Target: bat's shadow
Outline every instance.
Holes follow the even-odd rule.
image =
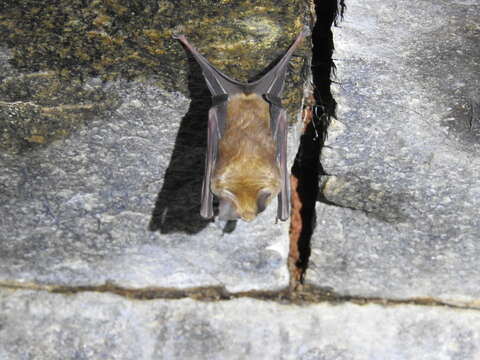
[[[163,186],[158,195],[152,215],[149,227],[150,231],[158,231],[162,233],[183,232],[191,234],[201,231],[211,220],[205,220],[200,215],[201,188],[204,171],[207,142],[208,111],[211,105],[210,94],[203,77],[200,67],[189,54],[189,67],[188,84],[191,101],[188,112],[181,121],[174,148],[169,165],[165,173]]]

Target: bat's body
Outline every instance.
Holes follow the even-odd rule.
[[[306,28],[298,37],[281,60],[265,75],[255,82],[244,84],[230,78],[211,65],[196,49],[191,46],[183,35],[176,36],[192,53],[201,67],[208,86],[212,94],[213,103],[209,112],[208,143],[206,167],[202,191],[201,216],[208,218],[213,217],[213,193],[220,199],[219,217],[224,220],[242,219],[249,222],[267,206],[274,197],[278,195],[278,208],[277,219],[286,220],[289,215],[290,195],[288,171],[286,163],[287,137],[287,125],[286,111],[282,108],[280,99],[285,79],[288,62],[294,50],[299,43],[310,32]]]
[[[265,207],[269,201],[279,193],[281,188],[281,176],[275,154],[276,150],[270,126],[269,104],[262,98],[256,94],[239,94],[234,96],[227,102],[227,111],[224,135],[219,141],[218,158],[213,176],[211,188],[212,192],[220,198],[229,196],[234,204],[237,215],[247,221],[254,219],[261,207]],[[230,213],[232,209],[220,207],[220,217],[228,218],[235,215]]]

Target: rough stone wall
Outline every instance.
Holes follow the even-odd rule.
[[[338,121],[332,124],[321,161],[327,175],[323,178],[322,193],[325,202],[317,204],[318,226],[312,241],[312,254],[307,278],[309,283],[332,288],[340,294],[402,299],[413,298],[433,298],[458,304],[478,304],[480,274],[477,260],[480,253],[480,221],[477,215],[480,202],[479,176],[480,172],[480,119],[478,111],[480,96],[480,62],[479,3],[458,1],[419,2],[349,1],[349,15],[335,34],[338,84],[335,88],[338,105]]]
[[[317,224],[310,243],[298,248],[307,266],[303,286],[296,283],[298,273],[288,273],[289,223],[274,224],[275,206],[271,206],[257,221],[227,229],[199,217],[199,197],[204,158],[209,94],[198,67],[169,35],[180,22],[193,41],[214,64],[240,80],[250,79],[279,56],[309,17],[314,5],[306,2],[244,1],[174,1],[107,1],[3,2],[0,10],[0,359],[294,359],[311,360],[412,359],[480,359],[480,332],[477,255],[480,226],[476,209],[479,204],[479,75],[480,9],[476,1],[347,1],[346,19],[334,31],[335,46],[337,119],[330,126],[318,169],[324,169],[316,211]],[[299,109],[310,52],[307,42],[293,60],[285,94],[292,121]],[[336,1],[317,1],[317,11],[330,11],[338,5]],[[318,108],[312,107],[304,113],[309,120]],[[291,159],[299,145],[290,141]]]
[[[287,10],[271,1],[251,3],[247,1],[203,1],[192,7],[191,2],[65,1],[41,3],[22,1],[9,3],[1,13],[0,135],[1,143],[0,196],[1,226],[0,279],[6,282],[74,286],[93,286],[111,283],[130,288],[224,286],[229,290],[280,289],[288,286],[288,223],[275,223],[275,203],[252,224],[239,223],[227,232],[220,224],[200,218],[200,196],[206,146],[207,114],[211,100],[199,67],[171,35],[180,25],[193,42],[215,65],[242,82],[257,75],[282,55],[296,35],[309,20],[309,4],[304,1],[293,1]],[[308,38],[294,57],[286,86],[285,99],[293,123],[300,108],[305,80],[308,75],[309,43]],[[292,143],[290,157],[294,155]]]

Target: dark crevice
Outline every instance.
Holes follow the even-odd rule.
[[[298,183],[297,190],[301,205],[300,213],[301,219],[301,233],[297,241],[298,257],[296,264],[302,274],[301,279],[307,268],[311,250],[310,245],[311,237],[315,228],[316,220],[315,204],[319,195],[319,177],[326,174],[320,162],[320,155],[327,135],[327,131],[331,118],[335,117],[336,103],[330,88],[335,71],[335,67],[332,57],[334,46],[333,41],[332,26],[337,25],[337,19],[342,18],[345,10],[344,0],[314,0],[316,16],[316,22],[312,32],[313,53],[312,58],[313,91],[314,104],[311,109],[311,120],[306,126],[300,141],[300,146],[292,170],[292,175],[297,178]]]

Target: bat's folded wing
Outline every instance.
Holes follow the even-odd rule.
[[[208,87],[213,97],[221,95],[231,95],[242,92],[247,93],[256,93],[262,96],[266,94],[280,98],[282,94],[288,63],[293,53],[304,37],[308,36],[310,33],[309,27],[305,27],[301,33],[297,37],[285,54],[274,67],[258,80],[248,83],[242,83],[230,77],[215,67],[202,55],[198,51],[195,47],[191,45],[183,34],[174,34],[174,38],[182,42],[185,46],[192,54],[201,67]]]
[[[303,39],[310,34],[310,29],[305,26],[301,33],[297,35],[297,37],[287,51],[274,67],[258,80],[247,84],[247,91],[256,93],[262,96],[266,95],[272,98],[280,99],[282,95],[288,64],[295,50]]]
[[[190,44],[184,35],[174,35],[174,37],[183,43],[187,49],[191,52],[197,62],[201,67],[205,79],[208,87],[213,97],[225,95],[231,95],[243,92],[244,90],[245,84],[239,82],[225,74],[212,65],[204,56],[199,53],[197,49]]]
[[[286,111],[283,109],[279,109],[278,116],[276,119],[276,126],[274,129],[274,137],[276,145],[276,159],[279,166],[281,179],[281,190],[278,197],[277,219],[284,221],[288,219],[290,212],[290,185],[289,172],[287,166],[287,147],[288,127],[288,123]]]

